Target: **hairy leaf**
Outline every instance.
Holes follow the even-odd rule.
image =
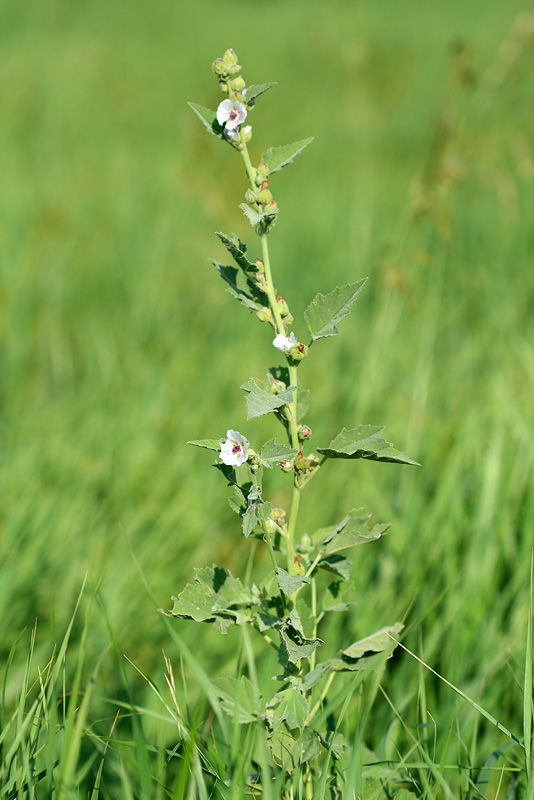
[[[261,447],[260,454],[260,461],[261,465],[270,469],[281,460],[284,459],[289,460],[293,458],[297,451],[291,448],[287,445],[277,443],[273,437]]]
[[[267,298],[260,288],[247,278],[244,272],[232,266],[224,266],[213,260],[212,262],[228,285],[229,287],[226,291],[238,300],[244,305],[252,310],[257,311],[267,302]]]
[[[270,174],[280,170],[285,166],[293,162],[293,159],[299,154],[313,141],[312,137],[290,144],[271,148],[262,155],[262,160],[268,165]]]
[[[198,447],[220,452],[221,445],[224,440],[222,439],[218,440],[214,439],[205,439],[201,440],[192,440],[187,442],[187,444],[192,445]]]
[[[217,121],[216,112],[197,104],[190,102],[188,104],[209,132],[220,138],[224,138],[224,129]]]
[[[260,85],[251,85],[246,88],[246,94],[245,98],[247,105],[252,104],[255,99],[267,91],[278,84],[275,82],[268,82]]]
[[[369,529],[368,520],[371,516],[364,507],[360,509],[351,510],[347,516],[336,526],[319,530],[313,537],[322,548],[327,555],[355,546],[367,543],[378,539],[389,530],[390,524],[378,524]]]
[[[343,611],[357,604],[353,601],[346,602],[342,600],[343,595],[349,590],[353,588],[353,584],[338,580],[329,584],[323,595],[322,604],[324,612]]]
[[[397,639],[404,627],[403,623],[395,623],[394,625],[385,627],[377,631],[373,634],[351,645],[347,648],[341,651],[340,656],[350,659],[357,659],[372,653],[379,653],[394,647]]]
[[[336,325],[348,315],[353,304],[367,280],[365,278],[357,282],[341,287],[337,287],[326,296],[319,293],[310,304],[304,313],[304,318],[312,336],[312,342],[320,338],[337,335],[339,331]]]
[[[290,387],[283,392],[277,395],[273,394],[263,381],[255,378],[251,378],[245,383],[240,388],[246,392],[247,418],[249,419],[267,414],[291,402],[293,397],[294,387]]]
[[[276,702],[274,714],[274,722],[275,726],[279,721],[284,721],[289,729],[299,729],[304,726],[309,709],[308,703],[304,696],[299,691],[291,687],[275,694],[271,706]]]
[[[270,212],[258,212],[253,209],[245,203],[241,203],[239,207],[247,218],[254,229],[259,224],[264,220],[276,217],[278,213],[278,208]]]
[[[224,245],[240,268],[246,272],[257,273],[257,268],[256,264],[250,261],[246,256],[247,246],[234,234],[228,236],[221,232],[216,232],[216,234],[222,243]]]
[[[281,638],[288,661],[295,664],[303,658],[309,658],[319,645],[323,645],[324,641],[318,638],[309,639],[303,636],[291,625],[286,625],[280,632]]]
[[[245,675],[240,678],[226,677],[217,678],[211,681],[213,687],[216,694],[220,699],[223,710],[241,724],[255,722],[258,718],[258,710],[262,704],[262,696],[260,690]]]
[[[304,576],[291,576],[288,572],[278,566],[276,569],[276,579],[279,587],[288,598],[304,583],[310,583],[310,579]]]
[[[331,442],[327,448],[317,448],[318,452],[330,458],[341,458],[350,459],[363,458],[372,460],[399,463],[420,466],[417,462],[410,459],[403,453],[399,451],[390,443],[379,437],[384,430],[384,426],[362,425],[350,430],[344,428]]]
[[[275,727],[268,741],[268,745],[272,753],[273,761],[284,770],[289,772],[298,767],[304,762],[317,758],[321,751],[321,743],[316,733],[307,726],[297,738],[293,737],[282,722]]]
[[[338,554],[333,554],[323,558],[318,564],[318,568],[321,568],[340,576],[345,580],[349,580],[352,567],[352,562],[348,559]]]

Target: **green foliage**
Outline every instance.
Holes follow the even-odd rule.
[[[372,460],[414,465],[418,466],[418,463],[410,459],[403,453],[395,449],[393,445],[379,437],[385,426],[361,425],[351,430],[344,429],[333,439],[327,448],[317,447],[318,452],[329,458],[344,459],[353,459],[362,458]]]
[[[290,144],[271,148],[262,154],[262,160],[267,164],[270,174],[279,171],[284,167],[293,162],[294,158],[299,154],[313,141],[313,137],[312,137]]]
[[[209,109],[195,103],[189,102],[188,104],[208,131],[219,138],[224,139],[224,130],[218,123],[216,113]]]
[[[336,325],[349,314],[352,306],[366,282],[367,278],[343,287],[337,287],[326,296],[319,293],[310,304],[304,313],[304,318],[312,337],[312,342],[320,338],[337,335],[339,331]]]
[[[264,382],[255,378],[251,378],[240,387],[246,392],[247,419],[249,419],[271,413],[272,412],[291,402],[295,391],[295,387],[290,387],[279,394],[274,395]]]

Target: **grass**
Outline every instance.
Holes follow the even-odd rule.
[[[234,631],[226,640],[187,625],[170,625],[157,613],[190,577],[193,566],[216,562],[239,573],[249,558],[249,545],[238,537],[222,486],[202,453],[189,452],[183,442],[245,425],[240,383],[262,373],[272,357],[269,336],[225,295],[206,259],[221,254],[214,229],[247,235],[234,159],[202,130],[186,107],[187,99],[211,106],[219,99],[208,65],[228,45],[237,49],[247,79],[280,81],[255,111],[254,151],[313,135],[316,141],[274,187],[282,215],[272,238],[273,266],[297,320],[314,293],[369,274],[370,281],[337,340],[320,345],[301,378],[312,390],[314,443],[327,442],[342,424],[386,423],[389,438],[424,465],[417,472],[375,464],[329,467],[303,511],[303,529],[334,522],[352,506],[366,505],[394,527],[388,537],[362,555],[354,574],[357,611],[328,634],[331,641],[348,642],[406,614],[405,646],[520,738],[528,732],[529,673],[525,666],[534,503],[531,399],[534,379],[531,209],[534,201],[532,130],[532,35],[523,2],[420,3],[320,2],[199,4],[95,2],[78,7],[56,0],[44,6],[5,0],[0,11],[0,173],[0,340],[2,344],[1,439],[0,663],[6,663],[2,734],[3,790],[7,796],[66,797],[108,797],[209,797],[214,773],[229,781],[222,741],[243,758],[231,768],[239,787],[253,771],[254,732],[215,722],[215,742],[209,740],[210,704],[205,676],[237,674],[244,645]],[[411,656],[398,649],[377,686],[355,690],[342,723],[352,746],[352,777],[369,794],[389,780],[417,776],[417,792],[430,797],[511,797],[524,765],[519,747]],[[173,665],[179,718],[164,678],[163,648]],[[273,475],[272,493],[284,504],[285,482]],[[269,665],[259,665],[258,681],[268,681]],[[340,686],[339,709],[353,686]],[[146,593],[135,559],[155,597]],[[249,434],[269,432],[260,421]],[[73,608],[88,577],[76,617]],[[181,742],[177,719],[189,732]],[[374,773],[361,767],[375,758]]]

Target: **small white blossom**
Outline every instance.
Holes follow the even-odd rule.
[[[273,341],[273,345],[278,349],[283,352],[288,352],[296,343],[297,345],[297,340],[294,333],[291,331],[289,338],[282,334],[278,334]]]
[[[226,131],[230,131],[234,130],[245,121],[247,114],[246,108],[237,100],[234,104],[230,99],[226,99],[219,104],[216,114],[219,125],[224,126]]]
[[[221,445],[220,456],[224,464],[231,466],[241,466],[248,458],[248,450],[246,441],[240,433],[234,430],[229,429],[227,432],[227,440]]]

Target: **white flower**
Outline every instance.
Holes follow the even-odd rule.
[[[273,341],[273,345],[278,349],[283,352],[288,352],[291,348],[293,346],[298,343],[294,333],[291,331],[289,338],[282,334],[278,334]]]
[[[236,129],[239,125],[245,121],[247,114],[246,108],[237,100],[234,104],[230,99],[226,99],[219,104],[216,114],[218,124],[225,127],[226,131],[231,131]]]
[[[237,431],[229,429],[227,432],[227,440],[221,445],[220,456],[224,464],[231,466],[241,466],[248,458],[248,451],[247,444],[242,435]]]

